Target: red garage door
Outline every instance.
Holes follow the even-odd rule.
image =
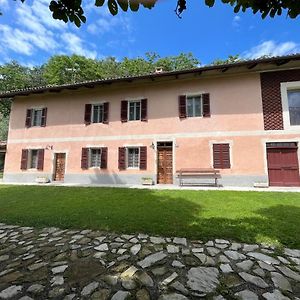
[[[297,143],[267,143],[267,160],[268,164],[269,184],[271,186],[300,186],[299,168],[297,150]]]

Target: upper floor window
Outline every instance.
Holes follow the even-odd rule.
[[[128,120],[131,121],[140,120],[141,118],[141,101],[128,101]]]
[[[33,109],[27,109],[26,116],[25,126],[28,127],[42,127],[46,126],[47,110],[47,108],[35,108]]]
[[[103,123],[104,115],[104,105],[102,104],[96,104],[92,105],[92,122],[95,123]]]
[[[202,116],[202,100],[201,96],[188,96],[186,100],[187,102],[187,117],[198,117]]]
[[[288,90],[287,93],[288,97],[289,115],[290,121],[290,125],[300,125],[300,89],[298,90]]]

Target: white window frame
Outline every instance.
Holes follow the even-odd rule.
[[[128,121],[139,121],[141,120],[141,101],[140,99],[138,100],[128,100],[128,113],[127,117]],[[130,118],[130,103],[139,103],[140,105],[139,119],[136,119],[136,108],[134,111],[134,119],[132,120]]]
[[[42,125],[43,109],[41,108],[34,108],[32,109],[31,110],[31,127],[41,127]],[[40,111],[41,115],[40,118],[39,122],[40,120],[39,124],[35,125],[34,123],[35,117],[34,119],[35,112],[38,112],[36,111]]]
[[[202,95],[200,94],[189,94],[191,95],[186,95],[186,114],[187,118],[202,118],[203,116],[203,102]],[[200,114],[199,116],[195,116],[195,98],[200,98]],[[188,113],[188,101],[190,100],[193,99],[193,116],[189,116]]]
[[[296,81],[294,82],[285,82],[281,83],[281,95],[282,105],[283,117],[284,129],[287,130],[300,130],[300,125],[290,125],[289,105],[288,102],[288,91],[293,90],[300,90],[300,81]]]
[[[95,103],[97,104],[92,104],[91,119],[91,123],[95,124],[102,123],[103,123],[104,115],[104,104],[102,103]],[[102,106],[102,121],[100,122],[94,122],[94,107],[96,106]]]
[[[88,151],[88,164],[89,168],[94,169],[99,169],[101,168],[102,158],[101,160],[102,156],[102,151],[101,147],[90,147]],[[100,150],[100,165],[98,166],[92,166],[92,150]]]
[[[28,149],[28,154],[27,169],[30,170],[37,170],[38,168],[39,151],[41,149]],[[37,151],[36,166],[37,167],[32,167],[32,151]]]
[[[136,146],[129,146],[131,147],[126,147],[126,169],[136,169],[136,170],[140,168],[140,147]],[[129,149],[138,149],[138,166],[136,167],[131,167],[128,165],[129,161]]]

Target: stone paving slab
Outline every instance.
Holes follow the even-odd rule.
[[[24,300],[41,299],[54,299],[73,300],[78,299],[121,300],[126,299],[149,300],[162,300],[211,299],[215,300],[230,299],[300,299],[300,251],[296,249],[284,249],[280,251],[271,246],[257,244],[253,245],[237,243],[223,239],[212,240],[205,243],[198,240],[191,241],[181,237],[167,237],[149,236],[145,234],[125,235],[89,230],[62,230],[58,228],[35,229],[30,227],[13,226],[0,223],[0,299],[20,299]]]

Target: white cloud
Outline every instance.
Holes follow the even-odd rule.
[[[232,23],[233,26],[235,27],[239,27],[240,25],[241,17],[239,16],[234,16]]]
[[[8,0],[0,0],[0,9],[3,10],[7,10],[9,6]]]
[[[249,50],[244,52],[242,56],[248,59],[253,59],[258,58],[262,56],[268,55],[269,56],[278,56],[290,54],[300,52],[300,45],[292,41],[283,42],[281,43],[277,43],[272,40],[268,40],[270,41],[265,41],[258,45],[253,47]]]
[[[83,43],[84,45],[84,41],[76,35],[72,33],[67,32],[62,34],[62,40],[64,40],[66,44],[66,49],[67,47],[69,53],[72,54],[76,54],[91,58],[96,58],[97,56],[97,52],[95,51],[89,50],[85,48],[84,49]]]

